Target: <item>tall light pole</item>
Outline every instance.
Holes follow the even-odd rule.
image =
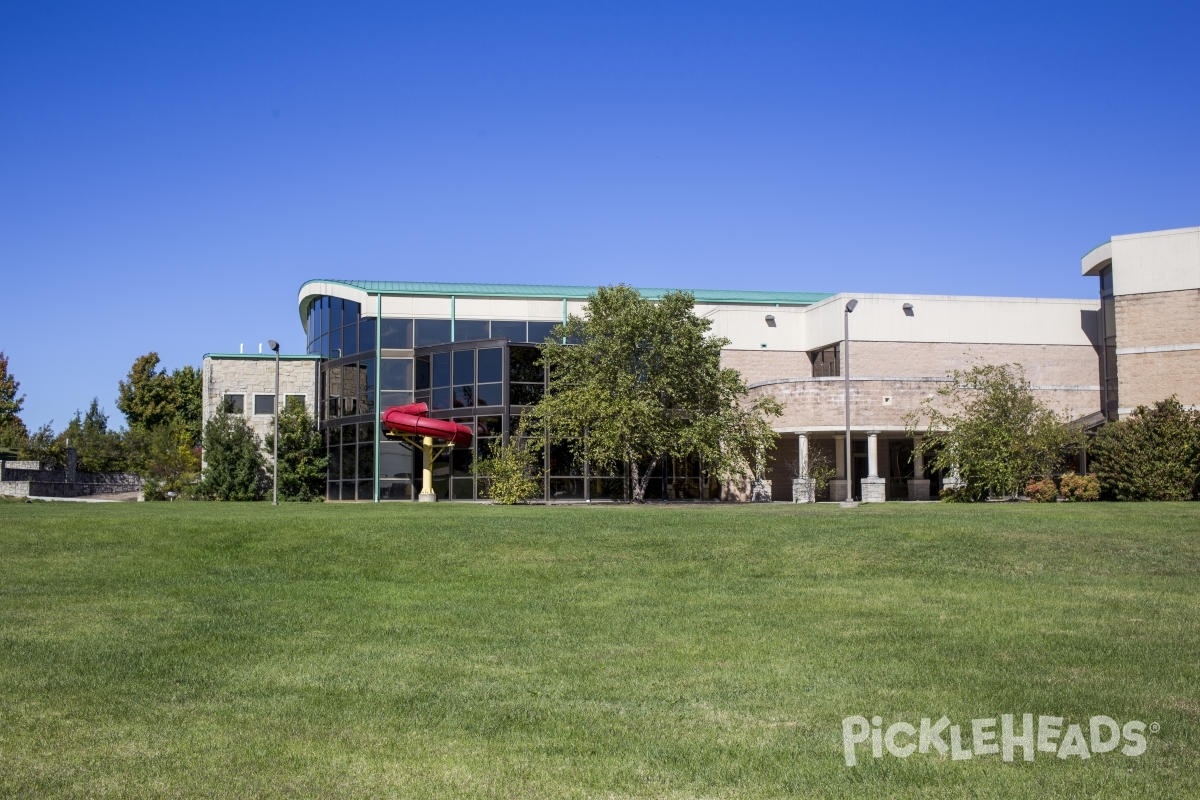
[[[844,330],[843,353],[844,383],[845,426],[846,430],[845,441],[846,491],[845,504],[849,505],[853,504],[853,470],[851,436],[850,383],[849,315],[855,310],[858,303],[857,299],[851,299],[846,303],[844,311]]]
[[[280,505],[280,344],[273,339],[266,339],[266,345],[275,351],[275,435],[271,439],[271,444],[275,446],[275,451],[271,456],[271,506]]]

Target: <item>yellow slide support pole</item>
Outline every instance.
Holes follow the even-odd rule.
[[[419,502],[436,502],[437,498],[432,486],[433,466],[434,455],[433,448],[434,441],[432,436],[426,436],[421,439],[422,445],[421,449],[423,462],[422,469],[422,488],[418,498]]]

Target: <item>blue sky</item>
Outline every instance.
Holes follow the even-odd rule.
[[[26,398],[22,416],[31,429],[51,421],[57,431],[97,396],[115,428],[125,423],[115,404],[118,382],[140,354],[156,350],[169,370],[275,337],[288,353],[304,350],[296,302],[299,285],[313,278],[476,281],[1068,297],[1093,297],[1095,282],[1079,276],[1079,256],[1111,235],[1200,224],[1200,5],[1193,2],[1059,3],[558,2],[432,3],[58,3],[51,0],[0,9],[0,264],[5,286],[0,342]]]

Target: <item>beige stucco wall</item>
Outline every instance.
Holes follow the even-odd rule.
[[[1111,256],[1114,267],[1113,274],[1114,294],[1122,295],[1200,288],[1200,227],[1194,227],[1115,236],[1111,239]]]

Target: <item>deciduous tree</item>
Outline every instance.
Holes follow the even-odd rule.
[[[976,366],[967,370],[949,372],[950,382],[924,401],[920,410],[908,416],[909,435],[923,428],[918,450],[926,455],[932,468],[948,473],[955,472],[963,483],[958,495],[963,499],[980,500],[989,497],[1015,497],[1032,478],[1047,476],[1081,440],[1059,417],[1037,400],[1021,366],[1014,364]]]
[[[0,350],[0,450],[19,451],[28,437],[28,431],[20,416],[25,397],[18,394],[20,383],[9,373],[9,360],[6,354]]]
[[[130,429],[140,428],[150,430],[173,420],[178,420],[192,439],[192,445],[199,445],[202,431],[202,384],[200,371],[190,365],[179,368],[170,373],[158,368],[159,358],[157,352],[150,352],[136,359],[125,379],[120,381],[117,407],[125,415]]]
[[[529,430],[543,432],[552,440],[567,440],[578,458],[586,456],[599,469],[629,469],[633,501],[642,502],[652,471],[666,457],[681,458],[698,457],[708,473],[726,479],[756,471],[776,438],[767,418],[782,412],[777,402],[769,397],[748,401],[746,384],[735,370],[721,367],[720,354],[727,340],[709,335],[710,321],[694,313],[694,297],[687,292],[670,291],[655,303],[629,286],[603,287],[590,296],[584,316],[571,316],[544,345],[543,361],[548,371],[548,392],[528,413]]]

